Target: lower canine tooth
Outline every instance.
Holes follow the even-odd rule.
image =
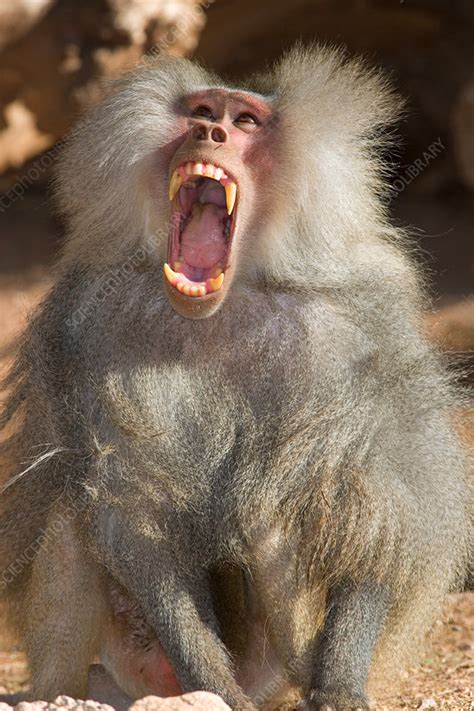
[[[223,272],[217,277],[208,279],[208,283],[211,288],[214,292],[219,290],[222,286],[224,279],[224,274]]]
[[[174,286],[176,286],[176,283],[179,277],[179,276],[176,272],[172,270],[168,263],[164,263],[164,273],[166,277],[167,280]]]

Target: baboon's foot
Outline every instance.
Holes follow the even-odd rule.
[[[352,697],[345,692],[341,693],[317,690],[312,690],[304,701],[302,701],[298,708],[298,711],[368,711],[369,707],[367,699],[356,694]]]

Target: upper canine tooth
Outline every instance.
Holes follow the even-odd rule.
[[[170,180],[169,189],[169,200],[172,202],[183,182],[181,177],[177,169],[175,169]]]
[[[172,270],[168,263],[164,263],[164,273],[165,275],[167,280],[174,286],[176,286],[177,281],[179,277],[179,274]]]
[[[222,272],[219,276],[215,278],[211,278],[207,280],[208,285],[209,285],[214,292],[219,290],[222,286],[224,279],[224,273]]]
[[[237,191],[237,187],[234,182],[230,182],[223,187],[225,187],[227,210],[229,215],[231,215],[233,211],[236,199]]]

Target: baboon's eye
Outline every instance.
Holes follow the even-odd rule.
[[[235,123],[251,125],[259,125],[258,119],[252,114],[247,112],[243,112],[245,113],[241,113],[235,120]]]
[[[214,121],[215,118],[212,112],[208,107],[204,105],[200,105],[200,106],[193,110],[192,115],[194,117],[198,117],[203,118],[210,121]]]

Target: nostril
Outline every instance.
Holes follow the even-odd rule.
[[[207,138],[207,128],[201,124],[194,127],[192,133],[194,139],[199,140],[206,140]]]
[[[207,124],[199,123],[192,128],[192,139],[200,141],[211,140],[216,143],[224,143],[227,139],[227,133],[225,129],[216,125],[212,127]]]
[[[226,140],[227,136],[226,132],[223,128],[219,127],[214,127],[211,132],[211,139],[215,142],[220,143],[224,143]]]

